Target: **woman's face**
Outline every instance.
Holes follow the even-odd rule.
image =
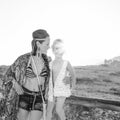
[[[49,46],[50,42],[50,38],[48,37],[46,37],[42,43],[38,42],[37,41],[37,45],[38,51],[39,49],[42,53],[46,54],[48,49],[51,48]]]

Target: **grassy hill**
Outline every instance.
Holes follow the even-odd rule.
[[[114,63],[107,65],[105,64],[101,65],[83,66],[77,67],[75,68],[75,72],[77,77],[76,82],[76,88],[73,93],[76,96],[84,97],[95,98],[99,99],[112,100],[119,101],[120,99],[119,94],[120,96],[120,62],[114,62]]]

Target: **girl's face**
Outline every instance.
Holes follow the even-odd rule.
[[[47,36],[41,44],[41,40],[40,43],[38,40],[37,45],[37,47],[40,52],[41,50],[41,52],[46,54],[48,49],[49,49],[50,40],[49,36],[48,38]]]
[[[62,43],[56,43],[53,47],[53,53],[56,57],[60,57],[64,54],[64,50],[63,45]]]

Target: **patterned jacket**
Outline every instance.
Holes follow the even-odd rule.
[[[24,80],[25,74],[25,73],[28,63],[29,59],[31,54],[29,53],[22,55],[19,57],[17,59],[8,69],[4,77],[3,88],[5,92],[4,91],[5,101],[5,105],[4,109],[5,113],[5,117],[10,120],[15,120],[17,119],[18,103],[19,96],[18,95],[14,89],[13,87],[13,83],[12,81],[13,79],[17,81],[16,82],[21,85],[21,86],[25,84],[25,78]],[[45,75],[45,80],[44,87],[46,90],[45,89],[45,94],[49,93],[48,92],[48,88],[50,72],[49,65],[49,61],[48,57],[44,54],[42,54],[42,55],[44,62],[45,65],[43,71],[46,70],[48,74],[47,75],[46,77]]]

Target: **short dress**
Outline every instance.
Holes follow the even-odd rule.
[[[71,94],[70,84],[68,84],[66,85],[63,81],[64,78],[68,75],[68,71],[66,70],[68,62],[68,61],[65,60],[59,73],[55,81],[54,86],[53,93],[55,97],[61,97],[59,96],[69,97]]]
[[[66,68],[67,68],[68,61],[65,60],[61,69],[53,86],[53,81],[52,77],[53,79],[52,74],[52,61],[50,64],[50,77],[49,84],[48,99],[49,101],[53,102],[53,98],[56,97],[63,97],[61,96],[65,97],[69,97],[71,94],[70,84],[68,84],[66,85],[63,81],[64,77],[69,75],[69,73]]]

